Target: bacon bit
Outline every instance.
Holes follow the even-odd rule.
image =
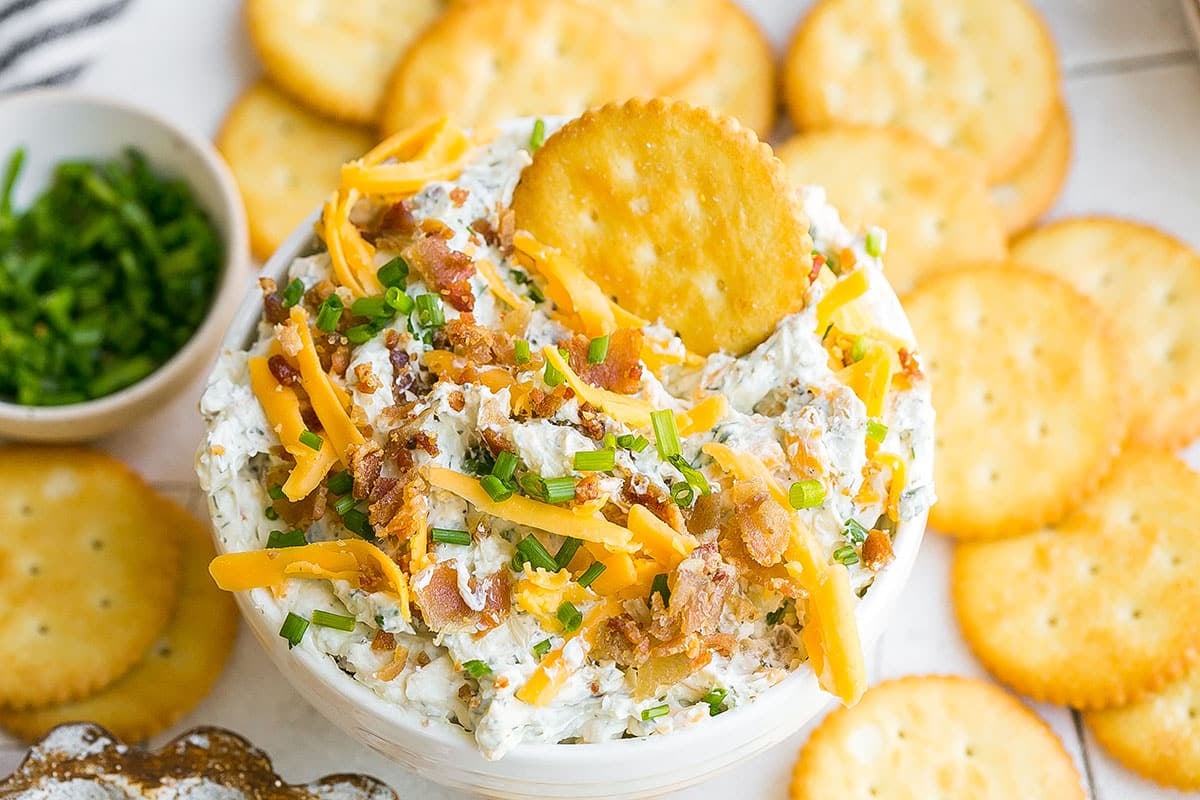
[[[415,658],[415,663],[420,667],[426,666],[431,663],[431,659],[423,649]]]
[[[462,598],[458,586],[458,574],[453,561],[437,563],[414,576],[413,589],[416,602],[427,625],[437,633],[453,633],[486,631],[497,626],[509,613],[510,593],[509,578],[505,569],[483,579],[472,577],[469,588],[474,593],[481,587],[485,607],[480,611],[472,610]]]
[[[621,500],[628,505],[642,504],[657,517],[678,532],[686,532],[686,523],[678,506],[669,496],[641,475],[631,475],[622,489]]]
[[[513,412],[516,417],[548,418],[556,414],[568,399],[564,387],[567,385],[563,384],[548,393],[538,388],[531,388],[519,398],[514,392]],[[518,386],[526,386],[526,384],[518,384]]]
[[[382,387],[382,383],[373,373],[372,364],[364,362],[356,365],[354,371],[356,382],[356,390],[362,394],[373,395],[375,391]]]
[[[396,645],[395,638],[392,633],[382,630],[378,630],[373,638],[371,648],[374,651],[390,651],[395,649]]]
[[[446,223],[439,219],[433,218],[426,218],[420,222],[418,226],[421,231],[429,236],[442,240],[447,241],[453,238],[454,232]]]
[[[923,373],[917,360],[913,354],[906,348],[900,348],[898,351],[898,357],[903,372],[913,381],[923,378]]]
[[[701,541],[709,541],[715,538],[719,529],[721,516],[721,498],[719,494],[702,494],[697,497],[686,522],[687,530]]]
[[[502,675],[496,678],[493,682],[493,688],[496,690],[501,690],[508,687],[509,683],[509,679],[506,676]]]
[[[857,262],[857,258],[852,248],[844,248],[837,254],[838,260],[838,264],[843,274],[847,274],[855,268]]]
[[[710,543],[696,548],[676,569],[668,618],[676,623],[676,629],[683,632],[696,632],[705,637],[715,633],[727,596],[734,587],[736,574],[733,568],[722,560],[715,544]],[[662,599],[657,593],[654,598]]]
[[[376,231],[379,236],[399,235],[404,236],[410,236],[416,231],[416,221],[407,202],[402,201],[391,204],[378,219]]]
[[[390,681],[397,677],[404,669],[407,663],[409,652],[407,648],[402,646],[398,646],[393,650],[392,661],[376,672],[374,677],[383,681]]]
[[[581,402],[579,410],[579,420],[578,428],[584,435],[595,441],[602,441],[606,431],[603,415],[596,409],[585,402]],[[564,392],[564,398],[568,399],[575,394],[568,386]]]
[[[300,373],[290,365],[285,358],[279,355],[273,355],[268,360],[268,368],[273,377],[281,384],[285,386],[291,387],[300,382]]]
[[[412,340],[408,333],[402,334],[390,328],[385,334],[384,341],[385,347],[389,352],[389,361],[393,371],[393,390],[395,398],[398,402],[414,384],[416,377],[414,371],[410,369],[410,356],[406,348],[407,344]]]
[[[323,336],[317,337],[314,343],[323,367],[330,373],[339,377],[344,376],[351,360],[351,355],[347,339],[337,334],[330,334]]]
[[[515,213],[510,207],[502,210],[499,215],[499,226],[498,235],[502,252],[509,255],[513,250],[513,240],[516,230],[515,217]]]
[[[350,467],[353,478],[353,494],[356,499],[363,500],[373,496],[376,482],[379,479],[383,463],[383,451],[379,444],[369,438],[350,452]]]
[[[310,309],[315,311],[329,296],[335,293],[337,287],[333,282],[327,279],[323,279],[306,291],[304,298],[305,303]]]
[[[630,329],[620,329],[611,333],[606,358],[601,364],[588,363],[589,337],[578,334],[558,344],[569,352],[569,365],[583,381],[591,385],[623,394],[632,394],[638,391],[642,374],[640,355],[642,350],[643,338],[641,331]]]
[[[465,396],[460,390],[452,390],[447,397],[447,402],[451,409],[456,412],[461,412],[465,407]]]
[[[818,253],[814,253],[812,257],[813,265],[810,271],[809,278],[810,283],[811,283],[816,281],[822,268],[826,265],[826,260],[823,254]]]
[[[865,567],[873,571],[877,571],[885,566],[894,559],[894,555],[890,538],[882,530],[874,529],[869,532],[861,548],[862,559]]]
[[[442,238],[424,236],[413,241],[406,251],[406,259],[425,279],[428,284],[436,288],[439,294],[460,312],[468,312],[473,310],[475,298],[468,279],[475,274],[474,261],[466,254],[450,249]]]
[[[270,324],[279,324],[287,321],[289,317],[289,312],[283,305],[282,299],[278,293],[275,281],[269,278],[259,278],[259,284],[263,294],[264,317]]]
[[[476,367],[496,364],[514,365],[512,343],[502,334],[476,324],[473,316],[468,313],[448,322],[443,328],[453,352],[465,358]]]
[[[436,457],[440,451],[437,445],[437,436],[424,431],[418,431],[413,438],[413,445],[418,448],[424,451],[431,457]]]
[[[493,246],[499,242],[498,234],[489,221],[485,218],[480,218],[470,224],[470,229],[480,235],[486,244]]]
[[[498,456],[501,451],[512,451],[516,450],[515,446],[507,436],[492,428],[482,428],[480,432],[483,442],[493,457]]]
[[[428,511],[427,482],[411,468],[398,478],[382,477],[376,482],[368,511],[370,523],[380,537],[405,542],[424,526]]]
[[[727,658],[731,656],[737,645],[737,636],[727,633],[716,633],[704,638],[704,643],[707,647]]]
[[[778,504],[772,501],[765,485],[759,481],[735,483],[728,491],[728,501],[731,507],[728,516],[722,520],[722,528],[739,537],[744,545],[748,555],[765,568],[780,562],[789,540],[789,525],[786,513]]]
[[[609,619],[599,628],[593,650],[598,660],[612,660],[623,666],[640,666],[650,658],[651,643],[646,633],[632,616],[626,613]]]
[[[450,191],[449,196],[450,199],[456,207],[460,207],[465,203],[469,196],[469,190],[460,187],[456,187]]]
[[[590,693],[594,696],[599,696],[601,693],[601,686],[598,681],[593,681],[589,683],[589,689]]]
[[[457,697],[464,702],[470,701],[474,696],[474,691],[469,684],[463,683],[457,691]]]
[[[572,505],[576,505],[597,499],[601,494],[601,486],[602,480],[600,475],[594,472],[590,472],[585,474],[577,481],[575,495]]]
[[[303,348],[303,344],[298,331],[291,324],[275,324],[274,330],[276,338],[285,354],[294,357],[298,355]]]
[[[320,485],[301,500],[294,503],[284,499],[274,501],[273,506],[279,514],[281,520],[293,528],[306,529],[324,516],[327,506],[327,491],[324,485]],[[271,485],[281,484],[287,478],[286,474],[281,474],[278,479],[268,477]]]

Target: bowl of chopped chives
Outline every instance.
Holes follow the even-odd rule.
[[[203,371],[214,354],[231,314],[251,283],[244,212],[233,180],[211,145],[142,110],[98,98],[53,89],[0,98],[0,308],[0,437],[40,441],[81,441],[108,434],[152,411]]]

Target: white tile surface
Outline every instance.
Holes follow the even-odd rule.
[[[1192,54],[1177,0],[1037,0],[1059,44],[1067,77],[1065,92],[1075,121],[1076,151],[1069,182],[1054,214],[1105,212],[1149,219],[1200,247],[1200,67]],[[201,134],[214,134],[226,106],[257,71],[241,31],[238,0],[140,0],[115,35],[109,56],[84,78],[86,88],[140,102]],[[333,771],[365,771],[390,782],[405,798],[464,798],[396,767],[350,740],[308,706],[271,667],[247,632],[243,631],[228,669],[214,693],[176,731],[197,724],[221,724],[242,733],[273,755],[281,774],[295,782]],[[932,671],[984,675],[958,635],[948,599],[946,571],[951,544],[931,533],[892,629],[886,635],[872,669],[876,678]],[[191,458],[201,427],[194,411],[202,376],[169,407],[105,444],[154,479],[192,484]],[[791,764],[808,731],[802,732],[752,762],[675,797],[679,800],[732,797],[785,799]],[[1060,709],[1037,707],[1081,765],[1085,745],[1096,782],[1095,800],[1142,800],[1186,797],[1159,789],[1124,772],[1093,745],[1079,740],[1072,715]],[[746,4],[781,48],[809,3],[784,0],[747,0]],[[0,737],[0,775],[15,766],[22,750]]]

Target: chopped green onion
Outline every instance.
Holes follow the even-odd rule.
[[[526,494],[537,499],[544,499],[546,495],[544,483],[542,479],[537,475],[531,472],[527,472],[518,478],[518,484],[522,490]]]
[[[329,478],[327,482],[327,488],[329,492],[335,495],[345,495],[352,491],[354,483],[352,475],[349,471],[344,470],[333,474]]]
[[[690,508],[695,498],[695,491],[691,485],[686,481],[680,481],[673,483],[670,487],[670,491],[673,501],[682,508]]]
[[[571,476],[560,477],[543,479],[542,483],[545,491],[546,502],[553,504],[563,503],[574,499],[576,492],[576,479]]]
[[[415,305],[418,321],[423,327],[442,327],[445,323],[444,311],[440,297],[436,295],[426,293],[415,297]]]
[[[335,293],[329,295],[322,303],[319,309],[316,324],[317,329],[327,332],[335,332],[337,328],[344,306],[339,296]]]
[[[846,545],[836,549],[833,553],[833,558],[844,565],[849,566],[859,563],[859,557],[854,547],[850,545]]]
[[[670,712],[670,708],[668,704],[664,704],[652,708],[644,709],[641,713],[641,719],[644,721],[649,721],[656,718],[668,715]]]
[[[868,255],[874,258],[878,258],[884,253],[886,246],[886,236],[883,230],[877,227],[873,227],[868,230],[865,241],[865,249]]]
[[[383,317],[391,317],[390,311],[384,298],[380,296],[373,297],[365,297],[355,300],[351,307],[352,313],[357,316],[372,318]]]
[[[415,305],[414,301],[407,295],[401,287],[397,286],[392,286],[387,288],[384,297],[384,301],[390,309],[402,314],[407,314],[411,312]]]
[[[294,307],[302,299],[305,289],[303,282],[298,278],[291,281],[287,286],[281,296],[282,305],[286,308]]]
[[[673,411],[667,409],[651,412],[651,421],[655,437],[657,449],[661,459],[665,461],[681,453],[682,447]]]
[[[404,288],[406,279],[409,273],[409,266],[402,257],[396,256],[377,270],[377,277],[382,286],[389,287]]]
[[[308,628],[309,624],[308,620],[289,611],[279,632],[280,636],[288,641],[289,650],[298,645],[302,640],[304,635]]]
[[[606,335],[592,339],[589,344],[588,354],[587,359],[589,364],[601,364],[606,360],[608,352],[610,340],[610,335]]]
[[[502,481],[510,481],[515,470],[519,462],[518,456],[514,453],[509,451],[502,451],[497,455],[492,469],[490,474]]]
[[[280,500],[285,498],[285,494],[282,485],[273,485],[268,490],[269,497],[274,500]]]
[[[353,344],[360,345],[365,343],[371,339],[377,332],[371,324],[364,324],[351,327],[345,331],[346,338]]]
[[[279,514],[273,506],[267,506],[264,511],[265,518],[269,520],[274,521],[279,519]]]
[[[566,537],[554,557],[557,566],[560,570],[566,568],[573,558],[581,545],[581,541],[573,537]]]
[[[687,483],[703,495],[707,495],[711,493],[711,487],[703,474],[687,463],[681,454],[669,457],[668,461],[680,471]]]
[[[313,610],[311,622],[318,626],[331,628],[344,631],[353,631],[356,621],[354,617],[336,614],[320,610]]]
[[[726,690],[715,687],[701,697],[699,702],[703,703],[709,706],[710,710],[710,716],[715,716],[726,710],[723,706],[727,696]]]
[[[577,583],[582,587],[587,588],[606,571],[606,566],[603,562],[595,561],[579,577]]]
[[[515,553],[510,561],[510,568],[515,572],[523,572],[524,566],[527,560],[519,551]]]
[[[565,378],[564,374],[561,372],[547,360],[543,375],[543,379],[547,386],[552,388],[556,387],[564,382]],[[568,354],[566,350],[559,349],[560,354],[564,360],[568,360]]]
[[[521,556],[536,568],[540,568],[552,573],[559,571],[555,560],[537,538],[530,535],[517,544],[516,549]]]
[[[476,476],[491,474],[495,467],[495,460],[486,446],[478,445],[468,449],[464,456],[463,463],[464,470]]]
[[[309,430],[305,430],[298,436],[300,443],[316,451],[320,451],[323,445],[323,441],[321,437]]]
[[[886,438],[888,431],[888,426],[877,420],[873,419],[869,419],[867,423],[867,437],[878,443],[882,443]]]
[[[514,341],[514,360],[516,364],[521,365],[528,364],[531,359],[531,354],[529,342],[523,339],[518,339]]]
[[[615,435],[610,432],[606,432],[602,440],[602,449],[615,450],[617,446],[617,440]]]
[[[543,302],[545,300],[545,296],[539,287],[534,282],[530,281],[528,284],[528,296],[535,304]]]
[[[580,471],[605,471],[612,470],[615,465],[615,451],[608,449],[589,451],[579,451],[574,454],[573,468]]]
[[[865,541],[868,535],[868,531],[858,522],[855,519],[851,518],[845,522],[843,533],[850,541],[856,544],[860,544]]]
[[[840,261],[833,253],[823,254],[828,267],[835,276],[842,276],[842,271]]]
[[[491,674],[492,670],[488,664],[480,660],[470,660],[462,664],[463,670],[470,676],[478,679],[487,675]]]
[[[556,613],[557,618],[562,625],[565,633],[571,633],[579,629],[583,620],[583,615],[571,601],[564,601],[559,606]]]
[[[640,453],[649,445],[649,441],[644,437],[639,434],[626,434],[619,436],[616,440],[617,444],[621,447],[636,453]]]
[[[779,607],[765,615],[765,620],[767,624],[773,626],[779,624],[782,620],[786,612],[787,604],[783,603]]]
[[[266,549],[273,549],[302,546],[308,543],[306,539],[304,531],[298,529],[294,529],[286,532],[274,530],[269,533],[268,539],[266,545]]]
[[[858,336],[853,342],[850,353],[850,359],[854,364],[860,361],[866,356],[866,339],[862,336]]]
[[[542,658],[550,651],[552,645],[551,640],[547,638],[537,643],[533,646],[532,651],[536,658],[540,660]]]
[[[671,593],[668,582],[668,576],[664,573],[660,573],[653,577],[650,594],[651,599],[656,592],[661,596],[664,607],[668,607]]]
[[[530,138],[529,145],[531,151],[535,151],[544,145],[546,129],[544,120],[540,118],[535,121]]]
[[[344,513],[342,517],[343,524],[347,529],[365,539],[372,540],[375,538],[374,530],[370,524],[367,514],[356,508],[352,508]]]
[[[508,486],[503,480],[493,475],[486,475],[479,480],[482,487],[493,501],[498,502],[502,502],[510,498],[513,494],[513,489]]]
[[[789,504],[796,509],[805,509],[820,506],[825,500],[825,490],[820,480],[814,479],[806,479],[792,484],[789,491]]]
[[[430,536],[434,542],[465,546],[469,546],[472,542],[472,538],[468,531],[457,529],[450,529],[434,527],[430,531]]]
[[[333,504],[333,508],[338,514],[343,516],[357,505],[357,500],[351,495],[345,495],[338,498]]]

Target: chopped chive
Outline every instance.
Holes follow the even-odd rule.
[[[869,419],[867,423],[867,437],[878,443],[882,443],[886,438],[889,429],[887,425],[875,419]]]
[[[528,364],[531,359],[531,354],[529,342],[523,339],[518,339],[514,341],[514,360],[516,364],[521,365]]]
[[[824,254],[826,265],[835,276],[842,276],[842,271],[840,261],[833,252],[828,254]]]
[[[857,520],[850,518],[845,522],[843,533],[850,541],[856,544],[860,544],[866,540],[868,532]]]
[[[834,559],[844,565],[849,566],[859,563],[859,557],[854,547],[850,545],[846,545],[836,549],[832,554]]]
[[[520,551],[515,552],[510,561],[510,568],[515,572],[523,572],[524,566],[527,562],[527,560]]]
[[[652,708],[644,709],[641,713],[641,719],[644,721],[649,721],[656,718],[668,715],[670,712],[670,708],[668,704],[664,704]]]
[[[371,339],[376,333],[374,327],[368,323],[362,325],[352,326],[345,331],[346,338],[353,344],[360,345],[365,343]]]
[[[470,676],[478,679],[487,675],[491,674],[492,670],[488,664],[480,660],[470,660],[462,664],[463,670]]]
[[[564,601],[558,607],[556,614],[559,621],[562,625],[565,633],[571,633],[579,629],[583,620],[583,615],[571,601]]]
[[[765,615],[765,620],[767,624],[773,626],[779,624],[782,620],[786,612],[787,605],[783,602],[779,607]]]
[[[319,309],[316,323],[316,327],[325,332],[332,332],[336,331],[344,306],[339,296],[335,293],[329,295],[322,303]]]
[[[349,530],[364,539],[371,540],[375,538],[374,531],[371,525],[367,514],[356,508],[352,508],[344,513],[342,516],[343,525]]]
[[[279,519],[279,514],[273,506],[267,506],[264,511],[265,518],[271,521],[275,521]]]
[[[668,461],[679,470],[688,484],[703,495],[707,495],[711,493],[711,488],[706,478],[686,461],[680,453],[669,458]]]
[[[727,696],[726,690],[715,687],[700,698],[700,702],[709,706],[710,716],[716,716],[727,709],[723,706]]]
[[[543,293],[536,283],[529,281],[528,286],[528,296],[535,304],[543,302],[546,299]]]
[[[557,566],[560,570],[566,568],[573,558],[581,545],[581,541],[573,537],[566,537],[554,557]]]
[[[289,611],[279,632],[280,636],[288,641],[289,650],[298,645],[302,640],[308,628],[309,624],[308,620]]]
[[[431,328],[445,326],[445,320],[444,311],[440,297],[434,294],[420,294],[415,299],[415,305],[418,321],[422,326]]]
[[[649,445],[649,441],[644,437],[639,434],[624,434],[616,438],[617,445],[636,453],[640,453]]]
[[[281,548],[303,546],[308,543],[306,539],[304,531],[298,529],[294,529],[286,532],[277,530],[270,531],[266,545],[266,549],[276,549]]]
[[[510,451],[502,451],[495,457],[495,461],[490,474],[502,481],[509,481],[512,477],[519,460],[517,455]]]
[[[555,560],[537,538],[531,535],[525,538],[516,546],[519,554],[536,568],[540,568],[552,573],[559,571]]]
[[[387,306],[396,312],[403,314],[407,314],[411,312],[415,305],[414,301],[398,286],[392,286],[387,288],[384,296],[384,300]]]
[[[653,577],[650,594],[651,599],[656,592],[661,596],[664,607],[668,607],[671,593],[666,573],[659,573]]]
[[[285,498],[285,494],[282,485],[272,485],[268,490],[268,494],[271,499],[276,500],[281,500]]]
[[[866,356],[866,339],[862,336],[858,336],[853,342],[850,353],[850,359],[854,364],[860,361]]]
[[[672,499],[676,504],[682,508],[690,508],[695,498],[695,491],[691,485],[686,481],[679,481],[674,483],[670,487],[670,491]]]
[[[305,289],[303,282],[298,278],[292,280],[287,286],[281,296],[282,305],[286,308],[294,307],[302,299]]]
[[[351,495],[345,495],[338,498],[333,504],[333,508],[339,515],[343,516],[357,505],[357,500]]]
[[[345,631],[351,631],[355,628],[356,621],[354,617],[336,614],[320,610],[313,610],[311,620],[313,625]]]
[[[543,379],[547,386],[552,388],[556,387],[564,382],[565,378],[564,374],[555,367],[547,360],[544,367]],[[560,348],[559,352],[565,360],[568,359],[568,353]]]
[[[576,479],[571,476],[560,477],[543,479],[542,483],[545,491],[546,502],[553,504],[563,503],[574,499],[576,492]]]
[[[551,640],[547,638],[537,643],[533,646],[532,651],[536,658],[540,660],[542,658],[551,650]]]
[[[573,466],[576,471],[605,471],[612,470],[615,465],[615,451],[608,449],[589,451],[579,451],[574,454]]]
[[[502,502],[510,498],[513,494],[513,489],[502,480],[494,475],[486,475],[479,480],[482,487],[493,501],[498,502]]]
[[[867,231],[865,242],[865,249],[868,255],[875,258],[880,257],[884,252],[886,248],[886,234],[881,228],[873,227]]]
[[[354,483],[353,478],[349,471],[344,470],[333,474],[329,478],[327,482],[327,488],[329,492],[335,495],[345,495],[352,491]]]
[[[529,141],[530,150],[535,151],[544,145],[546,128],[544,120],[540,118],[535,121]]]
[[[825,500],[825,490],[820,480],[814,479],[806,479],[792,484],[789,491],[789,504],[796,509],[805,509],[820,506]]]
[[[617,446],[617,438],[612,432],[606,432],[602,440],[602,449],[615,450]]]
[[[592,339],[589,344],[588,354],[587,359],[589,364],[601,364],[606,360],[608,352],[610,340],[610,335],[606,335]]]
[[[577,583],[582,587],[587,588],[606,571],[606,564],[596,561],[591,564],[579,577]]]
[[[527,472],[518,478],[518,484],[521,489],[526,495],[539,499],[544,499],[546,495],[544,483],[542,479],[537,475],[531,472]]]
[[[397,256],[381,266],[377,272],[377,278],[382,285],[389,288],[404,288],[405,281],[409,273],[409,267],[406,261],[401,257]]]
[[[465,546],[469,546],[472,542],[472,538],[468,531],[459,529],[452,529],[433,527],[430,531],[430,536],[434,542]]]
[[[316,451],[320,451],[323,445],[323,441],[321,437],[311,431],[305,430],[298,436],[300,443]]]
[[[655,437],[657,449],[661,459],[665,461],[676,455],[680,454],[682,447],[673,412],[668,409],[651,412],[651,421]]]
[[[351,307],[351,312],[356,316],[372,318],[391,316],[390,310],[384,298],[380,296],[373,297],[365,297],[355,300]]]

